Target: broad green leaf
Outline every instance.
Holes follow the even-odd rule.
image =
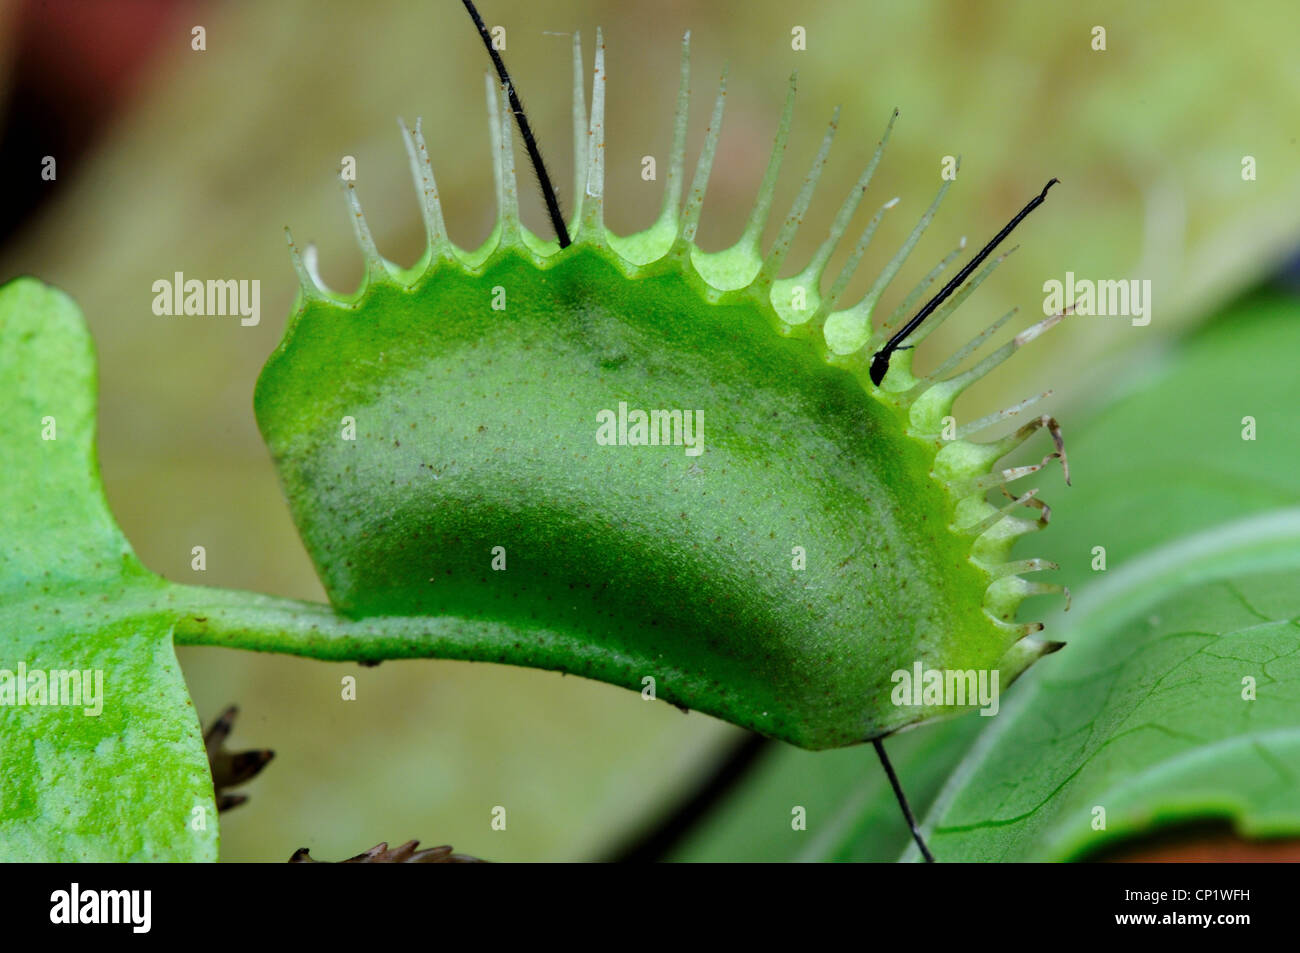
[[[1244,837],[1294,836],[1300,829],[1300,792],[1295,781],[1300,749],[1300,508],[1269,512],[1176,541],[1125,567],[1077,602],[1082,619],[1071,627],[1069,648],[1048,660],[1038,676],[1022,684],[962,761],[926,823],[931,849],[942,860],[1059,860],[1075,858],[1122,838],[1181,821],[1223,819]]]
[[[28,278],[0,287],[0,568],[0,860],[149,860],[216,859],[217,821],[208,766],[199,729],[173,650],[170,616],[139,605],[156,598],[162,584],[141,567],[108,513],[98,478],[95,456],[95,377],[91,342],[74,304],[65,295]]]

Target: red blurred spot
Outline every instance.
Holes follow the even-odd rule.
[[[202,6],[183,0],[114,0],[110,3],[75,0],[26,0],[17,17],[14,87],[26,93],[38,92],[48,108],[57,108],[60,122],[100,122],[133,91],[134,84],[160,43],[170,35],[176,43],[189,45],[189,32],[178,16],[187,10],[197,12]]]

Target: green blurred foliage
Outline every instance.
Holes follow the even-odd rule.
[[[1017,555],[1047,557],[1057,562],[1076,587],[1098,580],[1093,547],[1105,546],[1106,571],[1125,565],[1158,545],[1236,519],[1295,504],[1300,493],[1297,471],[1300,466],[1300,381],[1293,369],[1300,351],[1300,310],[1293,295],[1262,289],[1223,312],[1211,325],[1158,353],[1147,353],[1141,366],[1110,373],[1107,405],[1074,431],[1068,446],[1073,486],[1067,488],[1056,469],[1039,478],[1044,497],[1057,503],[1049,531],[1021,542]]]
[[[742,785],[738,785],[707,818],[688,833],[670,854],[669,861],[732,862],[738,860],[772,862],[893,862],[913,843],[891,787],[872,747],[866,746],[811,753],[785,744],[777,746]],[[922,818],[941,790],[952,769],[990,720],[971,713],[952,720],[925,724],[891,737],[884,744],[916,817]],[[802,808],[803,829],[795,828],[796,808]]]
[[[966,419],[1052,386],[1066,399],[1084,394],[1082,369],[1102,355],[1153,346],[1272,268],[1298,235],[1297,140],[1284,118],[1298,113],[1300,83],[1288,44],[1293,5],[1278,1],[1231,8],[1209,2],[1064,6],[1035,3],[535,2],[482,2],[485,19],[508,26],[508,59],[567,205],[571,206],[570,67],[567,39],[542,32],[582,29],[589,60],[596,25],[604,26],[609,62],[607,215],[614,229],[629,232],[654,220],[661,184],[640,181],[641,155],[667,156],[680,33],[692,30],[696,78],[690,154],[700,143],[715,76],[730,62],[728,111],[699,237],[706,249],[734,241],[762,174],[789,70],[799,69],[801,91],[775,218],[794,195],[834,103],[845,105],[838,145],[787,270],[792,272],[820,239],[895,105],[903,112],[866,206],[900,195],[850,292],[863,290],[931,199],[943,155],[962,155],[962,173],[936,222],[882,306],[887,309],[964,234],[979,244],[1053,174],[1064,181],[1019,237],[1023,245],[921,353],[922,369],[1013,304],[1023,309],[1016,331],[1039,313],[1045,279],[1151,277],[1157,312],[1147,329],[1116,318],[1072,319],[977,389],[962,408]],[[294,531],[252,417],[252,383],[277,340],[296,288],[280,228],[320,245],[323,276],[336,288],[353,288],[362,272],[335,177],[342,155],[358,157],[358,188],[382,252],[406,266],[419,257],[423,234],[394,117],[423,116],[453,239],[472,247],[487,235],[494,212],[481,79],[487,60],[458,3],[249,1],[206,8],[207,52],[191,52],[188,31],[175,35],[138,99],[79,177],[0,261],[0,277],[29,272],[68,291],[83,306],[98,348],[101,372],[101,458],[111,506],[145,564],[172,578],[317,599],[324,597]],[[592,856],[695,777],[732,730],[610,688],[546,674],[456,663],[391,663],[374,670],[207,650],[185,650],[181,661],[203,717],[236,700],[244,709],[232,744],[276,747],[280,757],[252,787],[253,801],[222,821],[226,859],[282,859],[300,845],[322,858],[349,855],[378,840],[417,837],[503,860]],[[194,277],[261,278],[263,323],[250,329],[231,319],[155,317],[150,285],[179,271]],[[487,830],[491,805],[520,805],[507,835]],[[359,674],[361,700],[339,702],[339,677]],[[208,572],[198,579],[188,566],[193,544],[208,546]],[[524,219],[545,234],[539,199],[525,195]],[[1259,181],[1241,181],[1241,156],[1257,157]],[[808,51],[789,49],[794,24],[808,29]],[[1107,52],[1090,49],[1092,26],[1107,28]]]

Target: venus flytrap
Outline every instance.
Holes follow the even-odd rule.
[[[605,49],[598,35],[590,114],[583,99],[580,43],[575,35],[575,132],[580,190],[565,243],[538,238],[519,221],[511,115],[520,116],[512,88],[488,82],[499,219],[483,247],[466,252],[449,241],[421,123],[402,128],[427,233],[426,253],[408,269],[379,254],[350,180],[342,183],[366,266],[362,287],[348,296],[324,287],[312,251],[288,242],[301,289],[295,311],[256,385],[255,410],[300,532],[330,598],[330,607],[163,581],[138,564],[103,503],[93,456],[93,374],[85,328],[66,298],[24,279],[0,292],[0,330],[19,360],[5,366],[12,412],[4,451],[24,478],[5,486],[6,540],[62,540],[26,554],[24,541],[4,563],[6,631],[36,631],[54,599],[61,642],[23,641],[34,661],[60,664],[69,646],[92,645],[109,657],[103,725],[120,725],[130,709],[114,682],[137,670],[184,697],[169,643],[238,646],[342,661],[429,657],[501,662],[581,674],[638,691],[653,677],[656,697],[812,750],[864,743],[971,705],[894,702],[892,672],[920,669],[995,673],[1002,689],[1059,644],[1014,617],[1026,596],[1062,590],[1021,576],[1055,566],[1041,559],[1010,559],[1016,538],[1046,526],[1049,511],[1032,490],[1011,495],[1006,486],[1065,456],[1058,425],[1046,415],[988,443],[970,438],[1024,410],[1031,400],[943,435],[956,398],[969,385],[1060,319],[1052,315],[962,374],[955,371],[997,325],[924,378],[912,374],[910,348],[969,295],[1001,258],[973,273],[1007,229],[908,324],[900,322],[965,243],[925,277],[888,321],[875,324],[875,305],[934,215],[948,182],[862,301],[843,307],[841,297],[892,198],[880,205],[825,295],[823,275],[869,186],[895,118],[810,262],[791,278],[780,277],[830,151],[837,116],[770,250],[760,248],[792,117],[793,79],[755,207],[736,246],[708,254],[693,243],[724,119],[725,77],[689,187],[684,154],[690,72],[686,40],[663,213],[647,231],[620,237],[604,227]],[[0,838],[5,851],[88,858],[212,856],[216,817],[194,716],[178,705],[129,715],[136,728],[116,772],[162,759],[177,773],[166,793],[173,811],[139,839],[107,820],[68,836],[11,810]],[[709,423],[698,454],[638,440],[605,447],[594,435],[601,411],[624,406],[689,410]],[[99,733],[80,731],[55,756],[65,772],[102,773]],[[58,413],[62,439],[35,472],[22,463],[42,413]],[[1043,428],[1056,447],[1039,465],[999,469],[997,462]],[[30,738],[34,719],[6,725],[6,750]],[[52,486],[72,509],[32,504]],[[60,788],[45,811],[78,796]],[[1000,489],[1012,502],[992,505],[988,492]],[[186,828],[195,810],[208,822]]]
[[[820,296],[823,272],[868,186],[889,129],[809,266],[792,279],[777,279],[829,152],[834,123],[771,250],[764,256],[756,241],[771,200],[791,113],[788,100],[754,215],[736,246],[706,255],[693,241],[720,132],[726,88],[719,92],[691,187],[682,192],[689,64],[685,48],[665,211],[647,232],[617,237],[604,227],[604,48],[599,39],[578,204],[566,250],[534,235],[519,221],[507,90],[489,82],[499,219],[487,244],[473,252],[456,248],[446,236],[426,147],[408,136],[417,189],[423,198],[430,245],[415,268],[405,269],[380,257],[351,188],[347,191],[368,268],[361,288],[349,296],[326,289],[298,262],[303,289],[283,340],[259,378],[254,406],[304,540],[335,608],[354,620],[436,617],[505,625],[505,633],[458,656],[560,669],[634,688],[654,672],[660,697],[812,749],[860,743],[954,709],[894,705],[889,673],[901,668],[998,670],[1005,686],[1055,644],[1036,637],[1041,626],[1013,621],[1023,597],[1060,588],[1021,578],[1049,564],[1007,559],[1016,536],[1045,526],[1049,510],[1028,491],[997,507],[984,496],[1038,468],[994,469],[998,460],[1044,426],[1065,461],[1058,427],[1046,416],[993,443],[941,439],[942,420],[963,388],[1060,319],[1052,316],[964,375],[918,379],[900,343],[920,336],[916,319],[891,334],[871,326],[871,307],[837,305],[879,217],[877,212],[827,299]],[[709,419],[709,437],[695,474],[644,438],[598,452],[591,427],[620,406],[698,408]],[[937,311],[1041,194],[917,316]],[[797,577],[786,566],[791,539],[813,539],[807,569]],[[486,557],[497,540],[509,540],[510,572],[489,575]],[[356,441],[340,441],[336,422],[348,415],[359,421]],[[796,314],[788,304],[797,285],[808,307]],[[504,290],[509,307],[492,312],[493,289]],[[1038,507],[1037,521],[1013,515],[1024,505]],[[887,283],[908,249],[886,268]]]

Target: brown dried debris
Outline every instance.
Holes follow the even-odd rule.
[[[486,861],[467,855],[453,853],[453,849],[449,844],[417,850],[419,840],[411,840],[395,848],[389,849],[387,842],[382,842],[364,852],[339,863],[486,863]],[[327,861],[318,861],[311,857],[308,848],[299,848],[289,859],[288,863],[332,863]]]
[[[234,720],[238,713],[237,706],[231,705],[226,708],[205,732],[204,741],[212,776],[218,811],[222,813],[247,801],[247,795],[226,793],[226,789],[236,787],[249,781],[263,769],[274,756],[274,752],[266,749],[232,752],[225,749],[225,742],[232,730]]]

